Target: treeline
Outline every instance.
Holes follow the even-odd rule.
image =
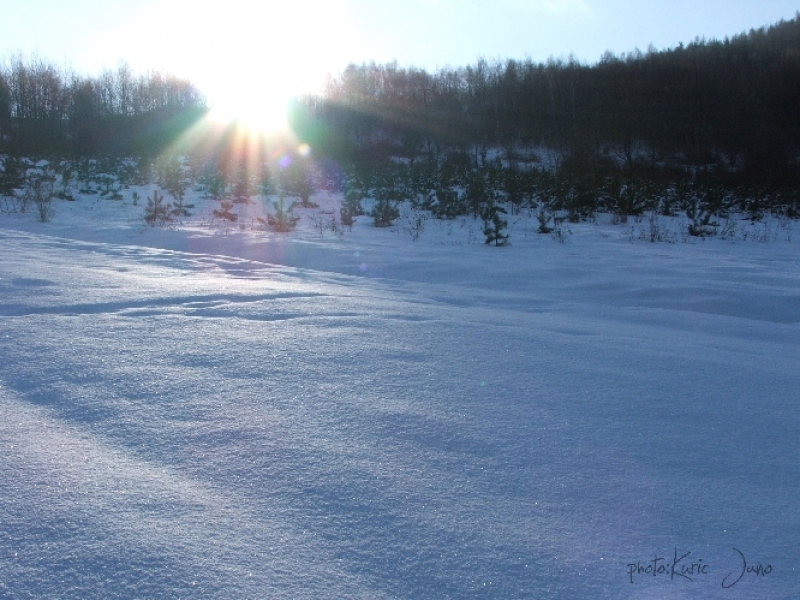
[[[205,98],[190,82],[170,75],[156,72],[136,76],[127,64],[121,64],[116,71],[107,70],[96,78],[84,77],[58,69],[52,64],[38,58],[26,59],[19,55],[0,67],[0,153],[19,155],[80,155],[87,156],[112,155],[144,155],[157,153],[178,133],[205,112]]]
[[[691,168],[714,166],[720,172],[756,183],[798,182],[798,152],[800,148],[800,17],[720,41],[699,40],[667,51],[635,51],[619,56],[607,53],[595,66],[571,60],[551,60],[544,64],[526,60],[485,61],[461,68],[446,68],[432,74],[416,68],[400,68],[396,63],[352,65],[329,84],[322,97],[308,98],[295,118],[302,133],[330,152],[361,160],[400,155],[412,162],[454,152],[473,155],[476,163],[492,148],[503,148],[510,159],[519,148],[542,146],[558,149],[563,156],[597,166],[598,157],[611,156],[618,165],[678,165]]]
[[[434,73],[393,63],[353,65],[329,82],[323,94],[298,101],[293,122],[300,138],[313,146],[316,155],[368,166],[402,156],[412,165],[422,161],[435,165],[446,159],[481,165],[499,148],[507,159],[533,157],[528,148],[549,147],[573,172],[598,174],[617,169],[710,174],[744,184],[799,185],[800,176],[800,13],[796,18],[720,41],[699,40],[664,51],[635,51],[619,56],[608,53],[592,66],[570,59],[535,63],[531,60],[480,61],[465,67],[441,69]],[[156,72],[136,76],[126,64],[93,78],[75,75],[37,58],[15,57],[0,66],[0,155],[144,156],[157,154],[206,112],[204,96],[188,81]],[[218,132],[199,143],[226,151]]]

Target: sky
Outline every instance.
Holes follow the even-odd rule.
[[[474,64],[477,59],[528,58],[538,62],[571,55],[582,62],[595,63],[607,50],[618,54],[653,45],[660,50],[700,37],[719,39],[796,16],[800,3],[788,0],[260,0],[129,0],[121,3],[104,0],[27,0],[23,2],[4,2],[0,24],[0,54],[5,60],[14,55],[38,56],[79,74],[93,76],[127,62],[137,74],[156,69],[191,79],[213,103],[243,98],[242,81],[259,81],[253,95],[280,94],[315,91],[329,72],[336,76],[350,63],[397,61],[401,67],[413,66],[430,70]]]

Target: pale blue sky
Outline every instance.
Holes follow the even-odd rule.
[[[654,46],[660,49],[691,41],[696,37],[720,38],[796,16],[800,2],[784,0],[261,0],[129,0],[121,3],[108,0],[4,0],[0,25],[0,55],[36,54],[84,75],[94,75],[125,60],[139,73],[152,69],[169,71],[190,78],[212,97],[247,73],[260,73],[276,87],[310,87],[328,72],[338,73],[350,62],[387,62],[395,59],[402,65],[433,69],[474,63],[477,58],[531,58],[537,62],[572,54],[584,62],[596,62],[606,49],[618,53]]]

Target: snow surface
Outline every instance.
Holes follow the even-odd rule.
[[[415,241],[410,214],[393,229],[376,229],[362,216],[351,232],[325,229],[338,200],[318,194],[319,209],[305,210],[298,230],[288,235],[260,231],[246,214],[231,228],[209,219],[214,202],[198,200],[195,215],[170,228],[148,228],[126,192],[123,202],[90,197],[58,204],[54,221],[42,224],[28,214],[0,214],[0,598],[459,598],[786,599],[800,597],[800,262],[790,223],[741,224],[737,238],[686,241],[680,220],[665,222],[676,243],[650,243],[639,238],[646,224],[574,224],[565,244],[536,233],[535,215],[510,216],[511,247],[484,247],[478,223],[428,220]]]

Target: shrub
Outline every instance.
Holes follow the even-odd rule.
[[[27,180],[23,190],[21,203],[25,206],[35,206],[37,220],[44,223],[51,221],[55,213],[55,208],[52,202],[54,195],[54,182],[52,178],[42,177],[34,177]]]

